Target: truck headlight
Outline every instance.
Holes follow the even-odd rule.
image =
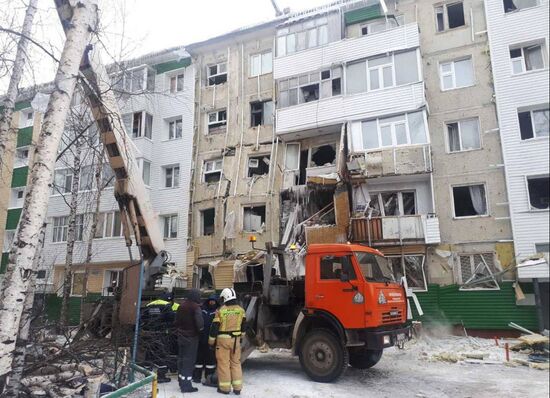
[[[390,344],[391,342],[391,337],[389,335],[385,335],[384,337],[383,335],[383,344],[386,345]]]

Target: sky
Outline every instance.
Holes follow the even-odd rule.
[[[103,45],[105,49],[104,62],[108,63],[114,59],[118,60],[136,57],[147,53],[204,40],[238,28],[269,20],[275,16],[271,0],[99,0],[100,16]],[[58,56],[61,52],[64,36],[55,12],[53,0],[38,0],[39,9],[36,17],[32,37]],[[31,60],[26,71],[22,86],[51,81],[55,74],[55,64],[49,56],[31,45],[30,54]],[[20,29],[24,16],[25,6],[28,0],[0,0],[0,25]],[[331,0],[276,0],[280,8],[290,7],[291,11],[299,11],[331,2]],[[13,55],[15,44],[12,37],[0,32],[0,50],[8,45]],[[0,65],[0,92],[5,92],[9,81],[9,72]]]

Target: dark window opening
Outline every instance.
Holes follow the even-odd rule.
[[[334,96],[341,95],[341,79],[339,78],[337,78],[332,80],[332,95]]]
[[[44,270],[40,270],[38,271],[37,272],[36,279],[44,279],[46,276],[46,271]]]
[[[330,79],[331,76],[330,69],[329,70],[325,70],[321,72],[321,79],[323,80]]]
[[[300,173],[299,171],[298,185],[305,185],[306,183],[306,178],[307,174],[306,172],[308,161],[309,152],[306,148],[306,150],[302,150],[300,153],[300,163],[299,167]]]
[[[402,195],[403,207],[403,213],[406,215],[416,215],[415,196],[414,192],[402,192],[401,195]]]
[[[487,208],[485,190],[484,185],[473,185],[471,186],[453,187],[453,199],[454,203],[455,217],[462,217],[483,215],[487,215]]]
[[[518,10],[525,8],[537,6],[539,1],[540,0],[503,0],[504,9],[506,13]]]
[[[211,209],[206,209],[201,211],[202,225],[202,235],[205,236],[209,236],[214,234],[215,232],[215,209],[213,208],[209,208]]]
[[[336,158],[336,151],[334,145],[324,145],[319,147],[312,150],[311,160],[310,167],[322,166],[329,165],[334,165]]]
[[[531,112],[529,111],[525,111],[527,112],[519,112],[518,115],[519,120],[520,128],[521,139],[523,140],[530,139],[534,137],[534,135],[531,117]]]
[[[339,280],[342,274],[348,275],[349,280],[357,280],[356,274],[351,261],[351,256],[344,256],[340,257],[334,256],[322,256],[320,263],[320,280]]]
[[[210,272],[208,267],[201,267],[200,280],[200,288],[203,289],[210,289],[214,288],[213,278],[211,273]]]
[[[248,164],[248,177],[266,175],[269,173],[270,159],[270,155],[263,155],[259,156],[249,157]]]
[[[449,29],[450,29],[466,25],[465,24],[465,20],[463,6],[462,2],[453,4],[447,5],[447,10]]]
[[[140,112],[138,113],[134,113],[133,116],[133,122],[132,131],[133,137],[140,137],[141,135],[141,129],[142,113]]]
[[[251,232],[261,232],[264,228],[266,220],[266,205],[262,206],[256,206],[244,207],[243,214],[243,230]]]
[[[550,199],[550,177],[547,176],[543,177],[532,177],[528,178],[528,185],[529,197],[531,208],[536,209],[549,209]]]
[[[259,102],[255,102],[251,103],[251,126],[255,127],[259,125],[269,125],[273,124],[273,103],[270,99],[269,101]]]
[[[208,74],[208,84],[209,86],[221,84],[225,83],[227,80],[227,71],[225,62],[220,64],[212,65],[207,68]]]
[[[221,171],[219,171],[217,172],[205,173],[204,177],[204,181],[207,183],[215,183],[220,181],[221,177]]]
[[[361,29],[361,32],[362,36],[368,35],[368,28],[367,26],[363,26]]]
[[[314,84],[312,85],[304,86],[300,88],[301,99],[300,103],[305,103],[319,100],[319,84]]]

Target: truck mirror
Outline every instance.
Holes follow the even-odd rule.
[[[342,272],[340,275],[340,281],[343,282],[349,282],[350,280],[349,274],[346,272]]]

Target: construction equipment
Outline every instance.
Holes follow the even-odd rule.
[[[130,257],[131,265],[125,269],[124,284],[120,296],[120,304],[118,310],[118,321],[123,324],[134,324],[136,320],[136,306],[140,307],[141,297],[141,288],[153,289],[156,281],[166,270],[167,254],[164,249],[164,241],[137,163],[135,159],[132,140],[125,130],[122,118],[109,76],[99,57],[98,50],[89,44],[82,59],[80,69],[80,80],[88,104],[99,131],[101,140],[106,150],[109,163],[115,174],[115,196],[119,206],[124,234]],[[55,0],[57,11],[64,29],[70,28],[70,22],[73,12],[73,2],[68,0]],[[133,259],[131,248],[135,244],[138,248],[140,259]],[[136,238],[132,242],[132,235]]]
[[[310,244],[305,257],[305,276],[288,280],[284,262],[284,251],[267,244],[265,262],[263,270],[263,282],[254,281],[235,283],[235,288],[246,310],[247,332],[243,340],[243,359],[256,348],[266,344],[272,348],[291,348],[294,354],[299,356],[301,366],[310,378],[319,382],[333,382],[341,376],[349,364],[357,369],[366,369],[375,365],[381,358],[383,349],[396,345],[400,346],[412,336],[412,329],[407,323],[408,304],[407,288],[393,279],[391,266],[381,252],[366,246],[354,244]],[[274,257],[277,257],[280,275],[273,275]]]

